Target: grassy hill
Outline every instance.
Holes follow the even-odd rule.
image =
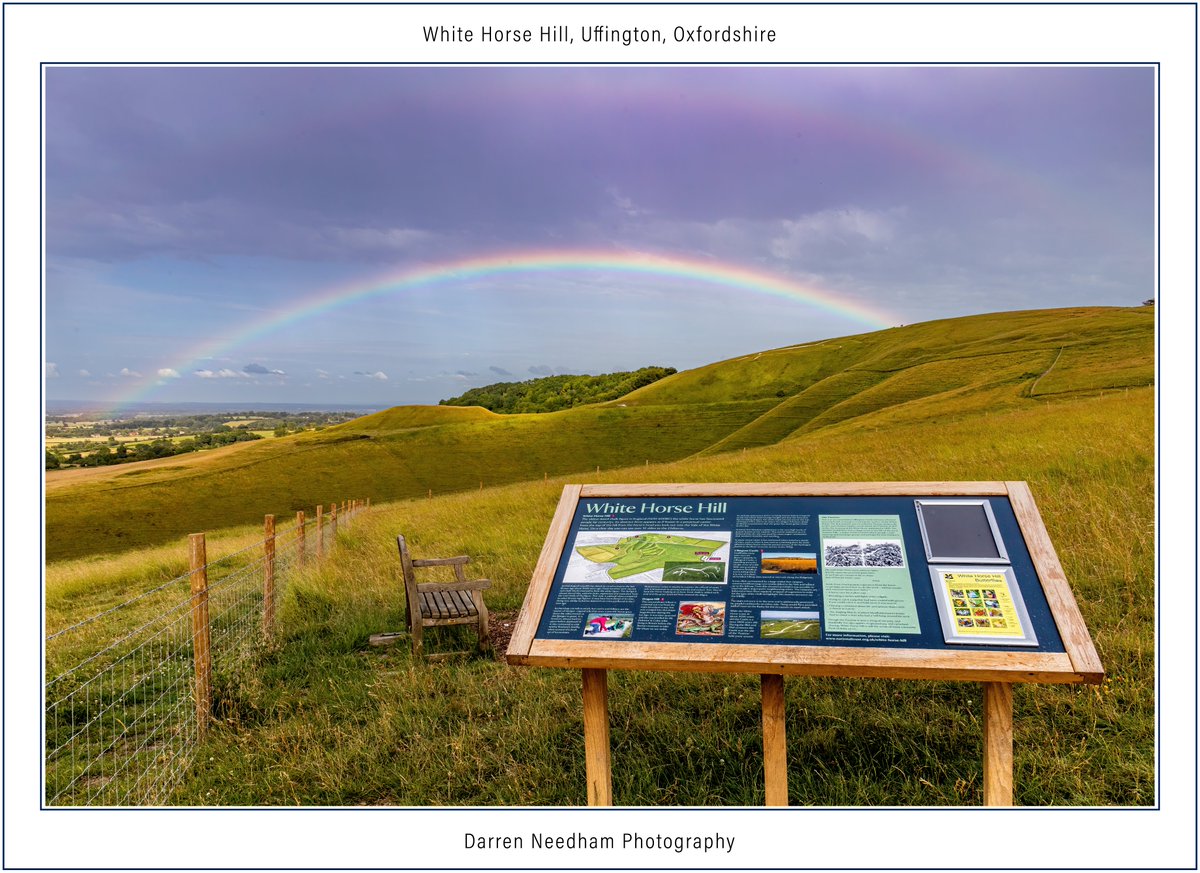
[[[575,671],[513,668],[489,658],[417,666],[403,644],[385,652],[366,645],[370,633],[404,627],[393,535],[403,531],[418,556],[470,553],[479,572],[493,579],[488,606],[510,620],[522,599],[564,481],[538,481],[379,505],[339,537],[337,556],[290,584],[279,610],[280,640],[244,685],[224,692],[222,713],[174,802],[189,804],[579,805],[586,801],[579,679]],[[1007,409],[953,414],[953,397],[931,400],[923,416],[914,408],[888,410],[899,419],[884,427],[879,415],[844,421],[772,446],[587,475],[599,482],[1022,479],[1029,481],[1108,674],[1102,687],[1016,686],[1014,697],[1016,803],[1023,805],[1151,805],[1155,802],[1154,633],[1154,394],[1151,388],[1059,395],[1049,403],[1021,401],[1019,392]],[[791,678],[786,682],[789,789],[793,802],[820,805],[969,805],[981,802],[980,686],[970,683]],[[762,804],[761,730],[757,676],[615,672],[609,678],[615,801],[619,804]],[[127,579],[143,568],[142,587],[184,570],[186,551],[175,544],[100,562],[63,562],[48,571],[47,609],[52,616],[86,602],[88,614],[104,607],[106,587],[114,598],[128,597]],[[465,639],[449,631],[425,635],[433,650],[462,648]],[[219,554],[244,546],[233,530]]]
[[[399,407],[321,431],[210,452],[181,463],[107,468],[87,477],[47,475],[47,558],[51,561],[166,542],[192,531],[260,522],[265,511],[285,515],[352,496],[380,501],[468,490],[573,473],[595,480],[595,470],[659,463],[779,444],[793,451],[814,435],[869,431],[1034,408],[1047,402],[1153,383],[1153,311],[1148,308],[1088,308],[995,314],[930,322],[758,353],[672,375],[613,401],[546,414],[500,416],[478,407]]]

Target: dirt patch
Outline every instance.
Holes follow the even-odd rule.
[[[517,609],[506,611],[489,613],[489,630],[492,646],[498,658],[502,659],[506,651],[514,629],[518,613]]]

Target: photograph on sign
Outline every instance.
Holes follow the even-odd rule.
[[[725,558],[731,537],[728,531],[706,532],[702,535],[679,531],[605,531],[580,533],[576,540],[564,580],[568,583],[598,583],[621,582],[634,584],[707,582],[725,583]]]
[[[1011,567],[965,566],[930,566],[930,574],[939,608],[939,615],[946,643],[982,643],[1005,645],[1037,646],[1037,635],[1030,623],[1020,589]]]

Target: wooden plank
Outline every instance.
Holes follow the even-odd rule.
[[[443,618],[448,618],[452,617],[448,607],[445,601],[444,595],[440,592],[432,592],[430,596],[436,605],[438,617]]]
[[[584,485],[579,496],[583,498],[732,496],[1002,496],[1008,493],[1005,482],[937,482],[834,482],[830,483],[808,482],[784,483],[673,483]]]
[[[528,654],[536,632],[562,551],[565,545],[582,486],[569,484],[564,488],[526,594],[506,655],[509,659],[522,657]]]
[[[417,568],[426,567],[449,566],[457,566],[467,564],[470,560],[470,556],[458,556],[456,557],[437,559],[412,559],[412,565]]]
[[[444,591],[455,590],[460,591],[483,590],[491,587],[491,580],[483,579],[461,582],[420,583],[416,586],[418,591],[422,593],[437,591]]]
[[[984,709],[983,735],[984,745],[984,806],[1013,806],[1013,708],[1012,685],[1001,682],[987,682],[983,686]]]
[[[765,797],[765,806],[788,806],[788,798],[784,693],[784,680],[780,674],[761,674],[761,698],[763,741]]]
[[[445,618],[428,618],[424,619],[423,623],[426,627],[476,624],[478,620],[476,616],[459,615]]]
[[[1007,483],[1010,502],[1041,583],[1064,645],[1075,671],[1088,683],[1100,684],[1104,677],[1104,669],[1094,645],[1027,483],[1014,481]]]
[[[588,806],[612,806],[611,755],[607,693],[607,674],[605,670],[585,669],[582,673],[583,697],[583,715]]]
[[[516,664],[573,668],[620,669],[702,672],[774,673],[788,675],[910,679],[940,679],[970,681],[1069,683],[1082,681],[1065,653],[1045,653],[1022,651],[954,651],[915,649],[880,649],[837,647],[796,647],[726,644],[642,643],[631,641],[577,640],[539,640],[534,640],[527,655],[509,661]]]

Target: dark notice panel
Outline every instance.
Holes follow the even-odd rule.
[[[928,556],[935,559],[988,560],[1004,559],[994,521],[988,502],[983,500],[955,501],[926,500],[920,502],[919,506]]]
[[[999,553],[982,504],[942,504],[932,503],[924,505],[923,510],[931,549],[934,555],[953,557],[973,558],[986,557],[999,558]]]

